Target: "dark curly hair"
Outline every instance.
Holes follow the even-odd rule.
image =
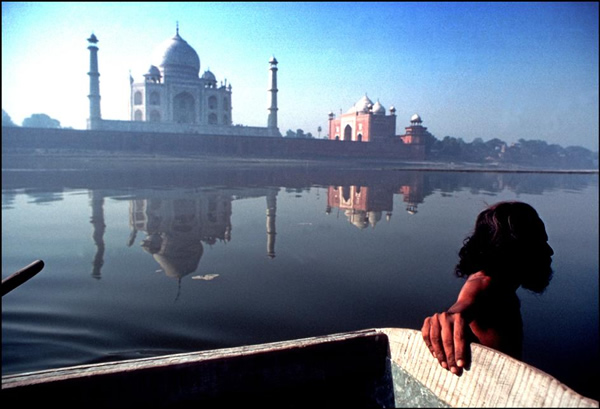
[[[460,260],[455,269],[456,275],[460,277],[468,276],[476,272],[481,271],[492,278],[496,277],[516,283],[525,288],[537,293],[542,293],[548,285],[553,275],[551,267],[553,249],[547,244],[548,239],[543,222],[534,208],[523,202],[509,201],[495,204],[482,211],[477,218],[473,234],[465,239],[459,253]]]

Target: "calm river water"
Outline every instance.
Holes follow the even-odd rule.
[[[420,329],[424,317],[452,305],[463,282],[452,274],[463,239],[471,231],[476,215],[488,204],[506,200],[522,200],[534,206],[545,223],[554,253],[554,279],[542,296],[520,290],[525,339],[523,360],[550,374],[586,396],[598,399],[599,370],[598,283],[598,175],[408,171],[315,170],[300,168],[225,170],[221,168],[191,171],[174,166],[141,171],[2,171],[2,278],[35,260],[43,259],[47,265],[40,274],[2,298],[2,374],[105,361],[278,341],[376,327],[402,327]]]

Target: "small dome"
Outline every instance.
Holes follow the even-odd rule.
[[[413,122],[421,123],[422,122],[421,118],[418,114],[414,114],[411,118],[410,121]]]
[[[372,106],[373,106],[373,102],[369,99],[367,95],[365,94],[360,100],[356,102],[354,106],[348,111],[348,113],[357,112],[368,113]]]
[[[209,70],[205,71],[202,77],[204,79],[209,81],[213,81],[216,82],[216,78],[214,74]]]
[[[180,37],[178,31],[175,36],[165,41],[156,48],[154,56],[154,60],[159,67],[161,67],[165,76],[172,74],[188,76],[194,76],[196,79],[200,70],[200,60],[198,55],[194,49],[184,40]]]
[[[154,77],[159,77],[161,76],[160,71],[155,65],[151,65],[148,70],[148,71],[145,75],[145,76]]]
[[[384,106],[383,108],[383,104],[382,106],[378,100],[373,106],[373,108],[372,109],[374,114],[381,115],[385,115],[386,111]]]

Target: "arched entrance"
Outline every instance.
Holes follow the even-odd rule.
[[[344,132],[343,141],[351,141],[352,137],[352,128],[350,125],[346,125]]]
[[[192,95],[186,92],[182,92],[174,97],[173,102],[174,111],[173,112],[173,116],[174,122],[179,123],[196,123],[195,108],[195,101]]]

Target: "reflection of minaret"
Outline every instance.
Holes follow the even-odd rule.
[[[104,196],[97,191],[91,191],[91,199],[92,215],[90,223],[93,225],[93,239],[97,249],[93,262],[93,266],[92,277],[99,279],[101,278],[101,269],[103,265],[103,258],[105,247],[103,236],[105,231],[104,214],[103,212]]]
[[[276,198],[277,192],[273,190],[267,194],[266,198],[267,204],[267,208],[266,212],[267,216],[266,226],[267,232],[267,254],[271,259],[275,257],[275,243],[276,229],[275,225],[276,213]]]

